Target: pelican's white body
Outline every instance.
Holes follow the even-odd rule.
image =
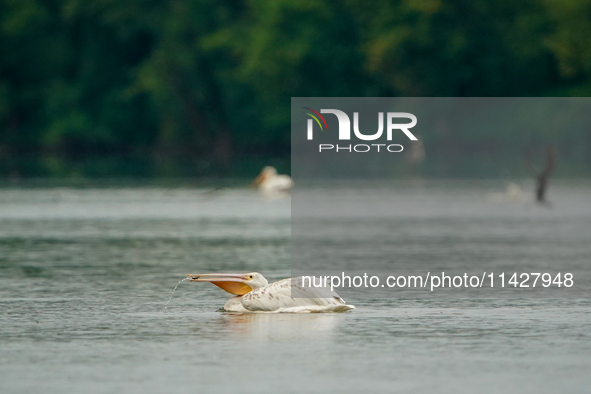
[[[502,193],[493,193],[488,196],[491,201],[504,203],[506,202],[511,203],[515,203],[528,202],[528,199],[522,189],[520,185],[513,182],[509,182],[506,187],[506,191]]]
[[[228,312],[249,313],[312,313],[335,312],[343,312],[355,309],[353,305],[347,305],[344,301],[337,293],[326,288],[302,287],[301,281],[289,278],[275,282],[264,287],[258,288],[242,296],[237,296],[229,299],[226,303],[223,309]]]
[[[292,179],[287,175],[279,175],[274,167],[268,166],[263,168],[258,177],[254,180],[253,184],[263,195],[274,195],[286,193],[291,191],[293,184]]]
[[[326,287],[304,287],[302,277],[285,279],[269,284],[265,277],[256,271],[248,274],[190,274],[191,282],[209,282],[236,296],[228,299],[222,311],[242,313],[308,313],[343,312],[355,309],[353,305],[347,305],[343,299],[334,291]]]
[[[287,175],[275,175],[267,178],[258,186],[259,190],[263,193],[276,193],[287,192],[291,190],[293,183],[292,179]]]

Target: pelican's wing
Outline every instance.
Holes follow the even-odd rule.
[[[240,302],[245,309],[254,312],[288,312],[297,313],[342,312],[354,309],[354,306],[347,305],[341,297],[335,292],[327,288],[303,287],[301,284],[301,278],[293,278],[278,281],[265,287],[254,290],[246,294],[240,298]]]

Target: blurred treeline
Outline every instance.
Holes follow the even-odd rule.
[[[288,171],[290,167],[290,96],[588,96],[591,92],[591,2],[582,0],[123,0],[0,0],[0,174],[14,176],[150,176],[251,175],[268,162]],[[477,149],[473,145],[492,144],[472,136],[470,144],[461,145],[464,150]],[[499,132],[493,146],[513,137]],[[591,153],[591,138],[581,142]]]

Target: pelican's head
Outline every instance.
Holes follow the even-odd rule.
[[[189,277],[191,282],[209,282],[219,287],[232,294],[240,296],[245,294],[251,291],[268,285],[268,282],[264,276],[257,272],[252,272],[245,274],[190,274],[186,277]]]
[[[261,172],[253,182],[252,186],[257,187],[268,179],[273,177],[277,175],[277,171],[275,167],[269,166],[267,166],[263,168]]]

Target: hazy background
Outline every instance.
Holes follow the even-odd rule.
[[[360,0],[268,1],[218,0],[0,0],[0,176],[15,180],[32,177],[77,178],[104,177],[252,177],[262,165],[273,164],[282,172],[290,171],[290,96],[588,96],[591,92],[591,3],[578,0]],[[505,129],[493,134],[460,135],[453,132],[424,137],[427,158],[419,173],[438,176],[476,175],[470,160],[456,160],[467,154],[505,160],[508,169],[481,168],[484,175],[527,175],[521,152],[551,143],[558,149],[557,177],[588,176],[591,172],[591,131],[567,135],[557,128],[554,132],[516,136]],[[569,166],[560,166],[561,158],[569,158]]]

